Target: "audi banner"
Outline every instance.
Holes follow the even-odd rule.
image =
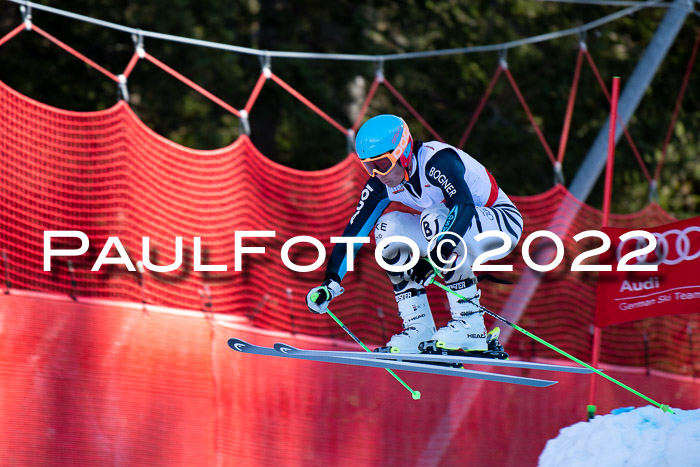
[[[700,312],[700,216],[690,219],[652,228],[634,230],[615,228],[603,228],[603,232],[611,242],[609,247],[601,246],[600,250],[606,249],[600,257],[595,325],[600,328],[615,324],[658,316],[696,313]]]

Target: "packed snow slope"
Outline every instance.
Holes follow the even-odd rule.
[[[668,466],[679,467],[700,466],[700,409],[690,410],[673,409],[676,414],[666,413],[652,405],[640,408],[624,408],[613,410],[611,414],[596,417],[589,422],[581,422],[562,429],[557,437],[548,441],[539,459],[539,467],[558,466],[577,467],[590,466],[651,466],[655,467]]]

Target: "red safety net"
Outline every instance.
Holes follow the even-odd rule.
[[[56,109],[24,97],[0,82],[0,193],[2,205],[0,243],[5,259],[1,265],[9,287],[80,297],[107,298],[250,317],[253,324],[261,328],[348,339],[332,320],[310,314],[303,301],[307,290],[323,278],[323,268],[309,273],[294,273],[281,262],[280,251],[285,240],[301,235],[312,235],[322,241],[330,252],[330,237],[339,235],[353,211],[366,174],[350,155],[330,169],[313,172],[294,170],[275,164],[259,153],[245,135],[228,147],[210,151],[193,150],[173,143],[149,130],[123,101],[101,112],[79,113]],[[549,227],[560,205],[577,214],[564,239],[566,255],[563,263],[543,279],[521,320],[521,325],[584,360],[589,357],[595,290],[595,274],[570,272],[571,260],[590,246],[572,241],[574,234],[601,226],[601,213],[577,201],[560,185],[540,195],[513,198],[526,218],[524,236]],[[683,316],[616,326],[605,332],[602,360],[613,364],[643,366],[689,375],[694,371],[692,335],[697,326],[697,316]],[[347,326],[370,344],[381,344],[401,327],[392,293],[384,271],[374,262],[373,245],[365,247],[344,282],[347,292],[332,303]],[[175,261],[175,236],[184,238],[183,266],[171,273],[129,272],[124,265],[103,265],[99,272],[90,271],[109,236],[118,237],[134,263],[142,258],[142,237],[150,237],[150,257],[153,264],[166,265]],[[84,231],[90,240],[90,250],[83,256],[53,259],[50,273],[43,270],[44,231]],[[659,225],[673,220],[654,203],[638,214],[612,216],[612,226],[637,227]],[[243,254],[242,271],[235,271],[234,231],[275,231],[275,238],[242,239],[244,246],[265,246],[266,254]],[[516,332],[507,347],[515,355],[553,357],[557,355]],[[499,313],[511,291],[508,285],[483,284],[483,304]],[[193,272],[193,237],[202,237],[202,264],[228,265],[228,272]],[[291,249],[290,257],[296,264],[310,264],[317,258],[316,248],[301,243]],[[448,320],[447,301],[443,292],[435,288],[429,292],[437,322]],[[514,264],[515,271],[503,275],[516,282],[525,267],[520,247],[503,262]],[[78,248],[78,239],[54,239],[52,248]]]
[[[339,235],[354,209],[366,176],[352,155],[325,171],[307,172],[281,167],[260,154],[245,135],[228,147],[211,151],[193,150],[173,143],[147,128],[124,101],[101,112],[79,113],[56,109],[29,99],[0,83],[0,244],[5,289],[14,293],[0,297],[0,384],[3,388],[0,463],[12,465],[77,464],[260,465],[358,465],[450,465],[469,460],[500,465],[531,465],[558,429],[582,419],[588,377],[557,375],[560,384],[545,390],[413,374],[401,375],[425,396],[418,403],[384,371],[305,362],[279,361],[233,353],[224,342],[232,335],[265,346],[280,340],[305,348],[354,348],[332,319],[308,313],[303,298],[309,288],[320,281],[324,272],[294,273],[279,260],[283,242],[297,235],[312,235],[330,248],[329,237]],[[601,212],[579,203],[560,185],[540,195],[513,198],[527,219],[524,236],[553,225],[559,208],[577,213],[564,238],[566,260],[542,280],[519,324],[585,361],[590,355],[596,275],[570,272],[571,260],[591,245],[574,243],[573,234],[601,226]],[[698,397],[696,350],[693,345],[697,316],[671,316],[606,328],[603,339],[602,362],[627,366],[623,372],[607,371],[650,396],[674,407],[692,408]],[[370,346],[383,343],[400,328],[390,285],[367,245],[344,282],[347,292],[333,302],[335,313]],[[175,236],[184,237],[184,263],[175,273],[130,272],[122,265],[104,265],[99,273],[90,270],[109,236],[119,237],[134,263],[142,258],[142,237],[149,237],[152,263],[166,265],[175,259]],[[75,230],[87,233],[91,247],[84,256],[52,259],[52,272],[43,271],[44,230]],[[244,255],[241,272],[235,271],[235,231],[275,230],[275,238],[243,239],[244,246],[266,246],[265,255]],[[611,225],[644,227],[673,220],[654,203],[638,214],[611,216]],[[556,353],[515,332],[505,346],[514,357],[530,359],[556,358]],[[610,384],[600,384],[597,402],[600,413],[621,405],[640,404],[636,397]],[[510,295],[510,286],[485,283],[482,303],[498,313]],[[228,266],[228,272],[194,272],[193,237],[202,237],[202,263]],[[429,293],[438,324],[448,318],[446,295],[434,287]],[[289,256],[298,265],[315,261],[316,248],[297,245]],[[516,282],[525,268],[520,247],[502,262],[514,264],[515,272],[502,275]],[[53,248],[77,248],[77,239],[55,239]],[[158,306],[207,312],[162,311]],[[49,292],[50,297],[25,291]],[[506,436],[510,449],[501,449]]]
[[[325,171],[305,172],[277,165],[260,154],[245,135],[227,148],[203,152],[178,145],[148,130],[124,101],[101,112],[79,113],[51,108],[19,94],[0,82],[0,244],[5,295],[0,296],[1,465],[455,465],[459,464],[534,465],[545,443],[562,427],[582,420],[589,377],[556,374],[560,384],[544,390],[437,376],[401,373],[410,386],[423,392],[423,400],[414,403],[406,391],[382,370],[238,355],[225,346],[232,335],[265,346],[280,340],[304,348],[355,349],[356,345],[329,318],[310,314],[303,303],[306,291],[321,280],[323,271],[296,274],[283,265],[279,255],[284,241],[298,235],[314,235],[330,250],[329,237],[338,235],[353,212],[366,175],[352,155]],[[585,361],[590,355],[596,275],[569,271],[574,257],[596,245],[574,243],[574,234],[601,227],[601,212],[579,203],[561,185],[536,196],[512,197],[526,218],[524,237],[535,231],[565,225],[565,261],[542,279],[518,324]],[[606,327],[601,351],[605,372],[675,408],[695,408],[700,391],[696,378],[698,317],[687,314]],[[383,344],[400,326],[389,282],[366,246],[344,282],[347,293],[332,302],[335,313],[369,345]],[[108,237],[119,237],[134,263],[142,258],[142,237],[149,237],[152,263],[168,265],[175,259],[175,237],[184,237],[184,264],[173,273],[131,272],[121,265],[106,265],[98,272],[90,271]],[[73,229],[88,234],[91,249],[80,257],[54,258],[50,273],[43,270],[44,231]],[[551,161],[556,162],[509,70],[499,66],[459,144],[468,138],[499,75],[505,73]],[[674,220],[654,203],[640,213],[611,216],[610,226],[643,228]],[[551,361],[559,355],[516,332],[505,345],[515,358]],[[600,384],[596,401],[600,414],[622,405],[639,405],[639,398],[611,384]],[[275,238],[243,239],[244,246],[266,246],[266,255],[245,255],[241,271],[235,271],[235,231],[275,231]],[[580,49],[556,164],[562,162],[583,54],[608,97],[608,93],[589,53]],[[437,140],[441,137],[388,81],[375,79],[353,128],[357,130],[380,81]],[[509,285],[483,284],[482,304],[499,313],[512,293]],[[237,116],[243,113],[145,52],[147,59]],[[268,77],[345,134],[349,131],[271,72]],[[228,272],[194,272],[194,237],[202,237],[202,263],[228,266]],[[445,294],[434,287],[428,292],[438,325],[449,319]],[[36,26],[34,30],[117,82],[120,78]],[[514,272],[501,275],[516,282],[526,268],[520,247],[501,263],[514,263]],[[316,259],[316,248],[296,246],[290,256],[296,264],[309,264]],[[261,74],[243,110],[248,114],[267,79]],[[56,239],[53,248],[76,248],[77,239]],[[127,79],[139,59],[135,53],[122,75]],[[0,45],[24,30],[22,24],[0,40]],[[557,217],[566,212],[576,213],[571,224]],[[512,374],[547,377],[513,369]]]
[[[0,298],[0,383],[2,390],[0,417],[0,465],[63,465],[274,466],[323,465],[343,466],[534,465],[547,440],[557,436],[559,428],[578,422],[584,417],[588,376],[505,370],[514,374],[556,379],[560,383],[548,388],[530,388],[444,376],[399,372],[408,384],[423,393],[420,401],[413,401],[409,393],[384,370],[240,354],[228,348],[225,341],[233,336],[268,347],[279,340],[298,347],[351,350],[356,344],[257,329],[244,318],[207,320],[204,313],[156,310],[144,314],[139,306],[86,300],[77,303],[66,298],[16,291]],[[700,386],[693,378],[603,366],[606,373],[642,390],[652,398],[671,403],[674,408],[696,408]],[[639,405],[639,398],[613,385],[601,383],[597,400],[601,413],[620,406]]]

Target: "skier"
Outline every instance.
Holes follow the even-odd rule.
[[[421,258],[415,266],[405,272],[388,272],[403,323],[403,331],[391,337],[387,344],[376,351],[413,353],[434,350],[480,353],[488,350],[487,334],[479,302],[480,294],[472,268],[473,261],[481,254],[504,246],[504,239],[492,236],[477,242],[474,237],[483,232],[500,231],[510,240],[508,248],[488,259],[503,258],[514,249],[523,232],[522,215],[485,168],[468,154],[450,145],[435,141],[414,143],[407,125],[402,118],[394,115],[378,115],[368,120],[360,129],[356,138],[356,152],[369,175],[358,204],[343,233],[343,237],[365,237],[374,228],[375,241],[391,236],[406,236],[418,245]],[[337,244],[331,253],[322,285],[311,289],[307,296],[307,304],[312,313],[325,313],[331,300],[344,292],[341,281],[346,272],[346,244]],[[438,270],[443,272],[446,286],[471,300],[462,300],[451,294],[447,294],[452,319],[437,331],[424,288],[431,282]],[[385,262],[394,266],[407,264],[412,259],[410,246],[402,242],[391,242],[380,252]],[[393,212],[381,215],[392,200],[417,210],[420,214]],[[451,234],[459,234],[463,242]]]

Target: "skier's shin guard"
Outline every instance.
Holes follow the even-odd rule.
[[[422,235],[417,225],[418,216],[400,212],[391,212],[383,215],[378,221],[377,225],[383,228],[375,230],[375,239],[378,244],[382,238],[393,236],[405,236],[414,240],[424,249]],[[386,245],[381,253],[384,261],[391,266],[403,266],[409,263],[412,258],[412,250],[408,245],[402,242],[393,242]],[[395,294],[399,294],[412,289],[419,290],[423,290],[423,287],[411,279],[408,271],[392,272],[394,271],[387,271],[390,280]],[[422,250],[420,254],[425,254]]]

